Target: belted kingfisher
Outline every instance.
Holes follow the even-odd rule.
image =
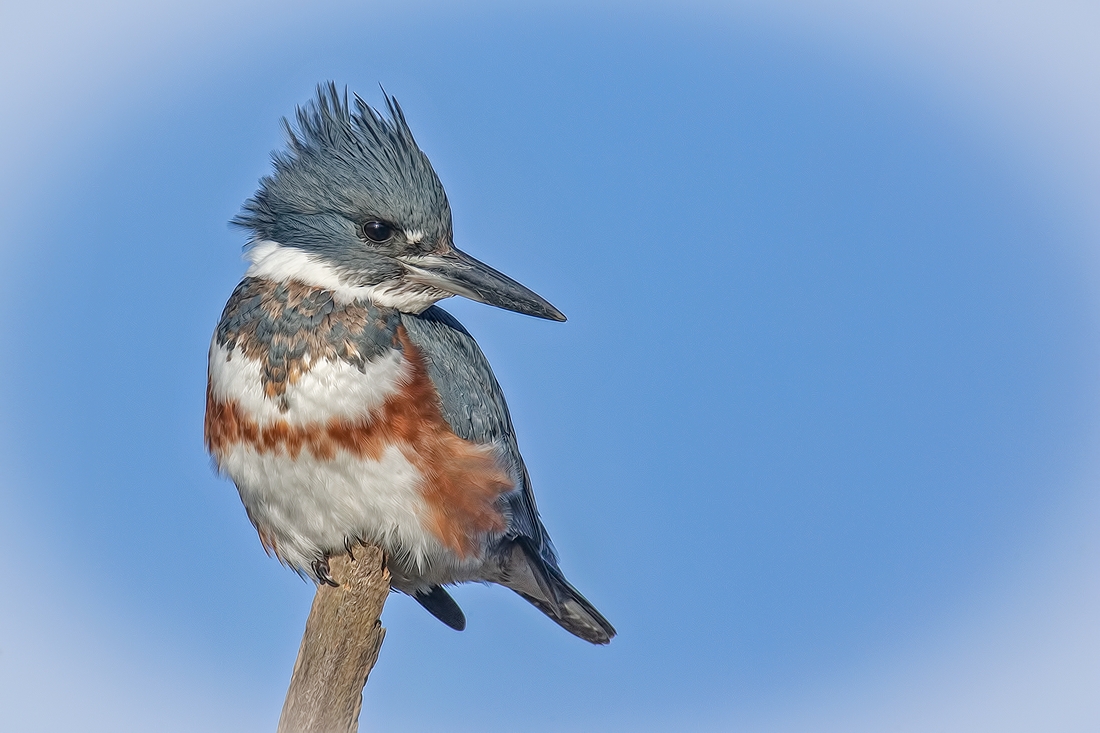
[[[539,295],[454,247],[450,207],[441,182],[415,141],[397,100],[385,94],[387,116],[355,97],[355,110],[330,82],[296,115],[297,128],[285,120],[289,149],[273,154],[274,169],[232,222],[253,233],[247,256],[252,263],[226,305],[210,346],[204,441],[220,472],[232,479],[264,548],[300,573],[332,585],[327,560],[363,541],[384,549],[393,588],[411,596],[438,619],[456,630],[465,629],[465,615],[443,586],[471,581],[496,583],[512,589],[568,631],[592,643],[607,644],[616,630],[565,578],[538,512],[503,394],[483,353],[461,323],[434,303],[454,295],[541,318],[564,321],[565,316]]]

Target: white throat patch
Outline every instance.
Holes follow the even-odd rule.
[[[347,303],[359,300],[366,300],[383,307],[393,308],[406,313],[419,314],[438,301],[454,294],[419,283],[410,282],[406,279],[377,285],[359,286],[346,284],[336,269],[313,255],[298,248],[285,246],[269,240],[255,242],[244,256],[251,264],[244,276],[262,278],[278,282],[294,281],[331,291],[338,303]]]

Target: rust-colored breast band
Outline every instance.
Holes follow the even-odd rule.
[[[430,512],[426,525],[443,545],[465,559],[479,553],[481,536],[506,529],[506,523],[498,505],[499,496],[515,487],[512,479],[499,460],[492,446],[476,444],[456,436],[443,417],[437,392],[428,375],[419,349],[410,341],[403,327],[398,327],[398,339],[410,368],[404,386],[369,417],[352,420],[342,419],[296,425],[280,420],[261,426],[234,401],[217,399],[208,384],[205,429],[206,447],[219,463],[229,450],[236,445],[247,445],[262,453],[283,453],[294,459],[304,451],[319,460],[332,460],[340,450],[364,459],[378,460],[389,446],[397,446],[422,475],[420,492]]]

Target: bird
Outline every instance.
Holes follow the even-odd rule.
[[[233,481],[265,551],[316,584],[334,585],[328,560],[366,542],[384,550],[392,590],[409,595],[445,625],[460,631],[466,628],[465,614],[444,587],[467,582],[494,583],[511,589],[570,633],[593,644],[608,644],[617,631],[563,575],[554,546],[541,520],[502,389],[478,344],[458,320],[435,303],[455,295],[533,317],[565,322],[565,316],[540,295],[455,247],[450,205],[440,179],[415,140],[399,102],[383,90],[384,112],[328,82],[284,124],[288,146],[272,154],[273,169],[230,222],[251,234],[245,251],[249,266],[225,306],[210,345],[204,439],[217,471]]]

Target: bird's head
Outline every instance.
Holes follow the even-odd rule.
[[[425,154],[418,148],[397,100],[386,96],[388,116],[384,116],[356,96],[354,113],[332,83],[319,87],[316,99],[296,111],[297,127],[284,120],[289,139],[288,149],[273,155],[274,173],[261,179],[260,188],[232,222],[254,233],[253,269],[274,277],[298,279],[342,290],[406,312],[419,313],[440,299],[457,294],[487,304],[538,317],[564,321],[564,315],[539,295],[454,247],[451,212],[444,189]]]

